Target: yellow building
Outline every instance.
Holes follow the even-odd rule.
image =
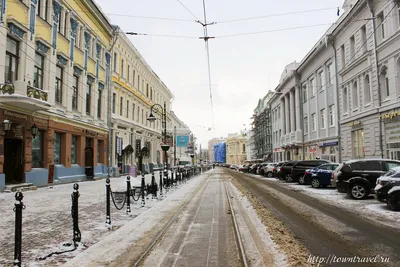
[[[113,91],[112,98],[112,141],[112,148],[113,153],[112,160],[112,166],[121,173],[127,173],[132,164],[138,165],[139,149],[146,146],[149,150],[149,154],[142,159],[148,172],[152,164],[159,164],[163,163],[163,154],[160,144],[162,141],[162,128],[161,117],[156,111],[165,105],[167,114],[167,129],[172,128],[171,111],[171,102],[174,97],[172,93],[148,64],[125,34],[120,32],[118,36],[112,52],[113,56],[112,67],[112,87]],[[147,120],[150,114],[150,109],[154,105],[153,113],[157,118],[153,123]],[[168,162],[172,162],[171,156]]]
[[[226,163],[231,164],[243,165],[245,163],[246,159],[246,137],[242,134],[229,134],[227,139],[226,140]]]
[[[107,111],[107,77],[111,59],[110,48],[113,36],[113,27],[93,1],[87,0],[71,0],[65,1],[57,0],[7,0],[5,7],[1,6],[0,17],[0,70],[5,75],[0,75],[0,122],[2,126],[0,141],[0,190],[4,189],[4,184],[31,183],[38,186],[53,183],[105,176],[107,172],[107,158],[106,153],[108,140]]]

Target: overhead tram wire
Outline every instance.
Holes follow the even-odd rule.
[[[183,4],[180,0],[175,0],[186,10],[194,17],[196,21],[195,22],[199,21],[199,18]]]

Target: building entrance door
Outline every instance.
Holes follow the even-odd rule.
[[[24,151],[23,140],[17,139],[4,139],[4,168],[5,180],[6,184],[16,184],[25,182],[24,171]]]
[[[91,147],[86,147],[85,150],[85,173],[87,177],[93,179],[94,177],[94,171],[93,148]]]

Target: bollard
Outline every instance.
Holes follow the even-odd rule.
[[[74,191],[73,192],[71,196],[72,198],[72,204],[71,213],[73,221],[73,240],[75,249],[78,245],[76,244],[79,242],[81,242],[81,234],[78,223],[79,219],[78,212],[78,200],[80,196],[79,191],[79,186],[76,182],[73,186]]]
[[[130,215],[131,214],[130,201],[130,195],[131,187],[130,180],[130,176],[127,176],[127,182],[126,180],[127,184],[126,201],[127,207],[126,211],[127,215]]]
[[[163,179],[162,172],[161,170],[159,171],[160,177],[159,187],[160,189],[160,199],[164,198],[163,197],[163,189],[162,191],[163,187]]]
[[[143,171],[142,173],[141,189],[141,194],[142,198],[141,205],[143,208],[145,205],[145,192],[144,194],[145,188],[145,175]]]
[[[106,180],[106,224],[107,226],[111,226],[110,208],[110,197],[111,191],[110,184],[110,180],[108,177]]]
[[[152,174],[151,187],[152,195],[152,199],[156,199],[157,197],[157,191],[154,172],[153,170]]]
[[[174,171],[172,168],[171,173],[171,187],[174,187],[175,186],[174,175]]]
[[[21,263],[22,238],[22,210],[26,208],[25,207],[22,201],[23,197],[23,196],[22,192],[16,192],[15,197],[16,201],[14,205],[15,219],[15,243],[14,256],[14,260],[13,265],[21,267],[22,261]]]

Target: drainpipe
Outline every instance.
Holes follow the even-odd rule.
[[[381,107],[382,102],[380,81],[379,80],[379,70],[377,53],[376,49],[377,45],[375,31],[375,21],[374,19],[375,17],[373,5],[373,1],[371,0],[367,0],[367,3],[370,10],[372,24],[373,30],[373,37],[374,45],[373,50],[375,58],[375,63],[377,79],[378,93],[378,107],[380,107]],[[380,119],[379,122],[379,142],[381,158],[383,158],[384,153],[383,150],[383,134],[382,123]],[[380,109],[378,108],[378,114],[380,117]]]
[[[333,50],[333,55],[335,67],[335,81],[337,90],[336,91],[336,103],[337,123],[337,128],[338,148],[338,152],[339,150],[338,156],[338,160],[340,164],[342,160],[342,144],[340,132],[341,132],[341,128],[339,120],[340,116],[339,99],[339,89],[340,91],[338,76],[338,70],[337,55],[335,47],[335,42],[333,38],[331,38],[330,44]],[[330,35],[328,38],[333,36]]]
[[[302,160],[305,160],[305,155],[304,136],[304,116],[303,109],[302,88],[300,82],[300,76],[296,69],[294,72],[296,82],[295,82],[299,89],[298,91],[300,95],[300,104],[299,102],[300,108],[300,120],[298,128],[302,130],[302,135],[301,139],[302,145]]]

